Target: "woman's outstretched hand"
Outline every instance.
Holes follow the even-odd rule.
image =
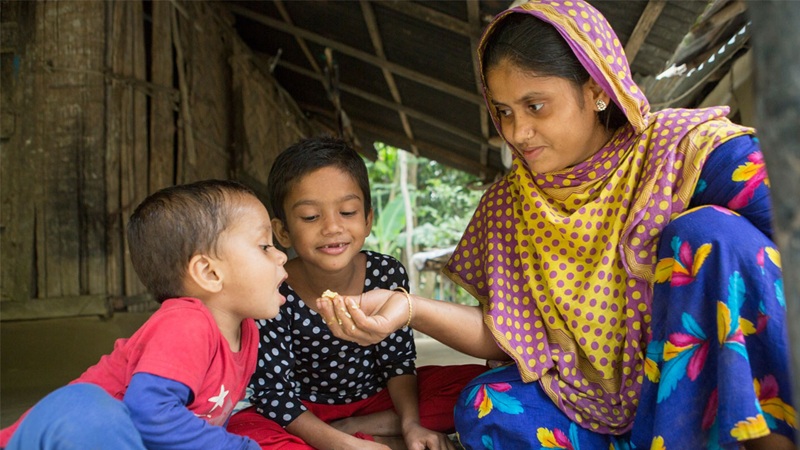
[[[368,345],[380,342],[393,332],[405,325],[409,319],[409,310],[408,302],[413,300],[407,300],[405,293],[381,289],[366,292],[360,296],[341,296],[337,295],[332,299],[325,297],[317,298],[317,307],[332,332],[336,337],[357,343],[361,345]]]

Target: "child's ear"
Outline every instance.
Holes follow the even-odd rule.
[[[207,255],[201,254],[197,254],[191,258],[188,266],[187,275],[191,282],[205,291],[216,293],[222,289],[223,274],[220,272],[220,268],[216,265],[214,260]]]
[[[274,218],[271,220],[274,236],[283,248],[289,249],[292,245],[290,235],[283,222],[280,219]]]

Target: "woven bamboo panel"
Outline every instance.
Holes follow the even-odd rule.
[[[106,314],[111,310],[140,310],[154,307],[127,258],[125,227],[134,207],[150,193],[168,185],[207,178],[238,178],[262,193],[271,161],[283,147],[316,131],[268,72],[253,62],[254,58],[233,29],[231,16],[211,2],[90,1],[4,2],[4,29],[2,110],[10,113],[2,126],[2,209],[0,297],[1,320]]]

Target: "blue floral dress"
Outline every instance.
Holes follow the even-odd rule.
[[[746,136],[730,140],[712,152],[705,164],[689,208],[670,223],[661,235],[652,308],[651,335],[646,351],[645,378],[632,431],[619,436],[597,433],[576,425],[554,403],[537,382],[523,383],[515,364],[496,368],[476,378],[464,389],[455,409],[456,425],[462,445],[468,449],[707,449],[737,449],[741,441],[777,433],[793,438],[797,415],[792,402],[785,301],[779,252],[771,239],[771,209],[768,180],[756,137]]]

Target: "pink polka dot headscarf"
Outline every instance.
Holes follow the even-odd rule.
[[[499,14],[487,28],[478,51],[479,59],[495,25],[509,14],[526,13],[554,26],[568,43],[584,67],[626,115],[630,124],[618,130],[606,145],[586,161],[556,173],[532,173],[523,158],[516,154],[508,176],[489,187],[444,272],[476,297],[483,307],[484,321],[500,347],[514,359],[524,382],[538,381],[556,405],[580,426],[603,433],[620,434],[630,430],[642,382],[658,237],[668,222],[676,215],[685,210],[706,157],[716,146],[735,136],[752,132],[725,119],[727,108],[649,112],[649,102],[633,80],[620,41],[603,16],[584,1],[544,0],[531,2]],[[489,92],[484,92],[490,112]]]

